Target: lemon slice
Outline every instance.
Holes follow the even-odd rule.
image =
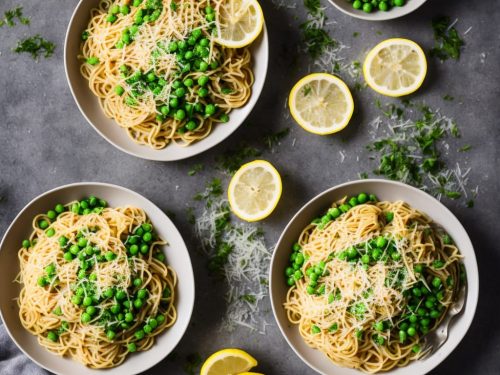
[[[219,44],[229,48],[239,48],[244,47],[252,43],[259,35],[263,29],[264,21],[264,16],[261,8],[257,0],[228,0],[219,8],[218,15],[218,36],[215,41]]]
[[[262,160],[256,160],[242,166],[235,174],[230,182],[228,190],[228,198],[233,213],[243,220],[251,222],[261,220],[270,215],[275,208],[281,196],[282,190],[282,185],[281,178],[278,172],[269,162]]]
[[[404,96],[415,92],[422,84],[425,78],[427,71],[427,63],[425,55],[420,46],[411,40],[397,38],[386,40],[374,47],[368,54],[364,63],[363,70],[366,83],[374,90],[383,95],[394,97]]]
[[[250,355],[244,351],[239,349],[224,349],[213,354],[204,362],[199,375],[235,375],[249,370],[257,365],[257,361]]]
[[[315,73],[302,78],[292,89],[289,98],[289,107],[292,115],[296,122],[307,131],[315,134],[322,135],[332,134],[341,130],[346,127],[352,116],[354,108],[354,102],[350,91],[346,84],[338,78],[332,75],[324,73]]]

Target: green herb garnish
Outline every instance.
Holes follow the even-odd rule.
[[[0,27],[3,27],[5,25],[12,27],[16,25],[16,18],[21,24],[25,25],[29,25],[30,23],[30,19],[26,17],[23,16],[23,7],[19,6],[18,7],[8,10],[4,12],[4,19],[0,21]]]
[[[18,41],[17,45],[14,49],[14,52],[19,53],[29,53],[33,59],[38,60],[39,56],[43,55],[46,59],[52,56],[55,49],[55,44],[43,38],[39,34],[22,40]]]
[[[240,299],[247,302],[254,304],[256,303],[256,297],[254,295],[246,294],[241,296],[240,295]]]
[[[260,156],[262,152],[260,150],[253,147],[242,144],[237,148],[233,150],[229,150],[225,152],[221,155],[216,158],[217,166],[218,169],[228,172],[230,174],[234,174],[241,166],[247,159],[256,157]]]
[[[203,164],[199,163],[194,165],[193,166],[188,172],[188,175],[191,176],[193,176],[204,169],[204,168]]]
[[[280,131],[273,133],[268,134],[263,137],[264,144],[266,145],[267,149],[271,150],[276,146],[280,143],[279,142],[289,134],[290,130],[291,129],[287,128]]]
[[[441,16],[432,20],[432,26],[434,31],[435,45],[430,51],[431,56],[436,57],[442,61],[444,61],[450,58],[458,60],[460,56],[461,50],[465,43],[460,37],[457,30],[453,26],[449,17]]]

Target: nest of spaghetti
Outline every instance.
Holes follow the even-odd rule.
[[[187,146],[208,136],[216,125],[228,123],[231,110],[244,106],[249,100],[254,79],[250,48],[228,48],[215,42],[216,36],[221,34],[219,17],[231,3],[225,0],[179,0],[175,1],[149,0],[124,2],[120,0],[103,0],[92,12],[87,28],[82,35],[81,53],[78,57],[81,62],[81,74],[88,80],[90,89],[97,98],[106,117],[114,119],[119,126],[123,128],[134,142],[156,149],[162,149],[173,142],[182,146]]]
[[[176,322],[175,298],[176,274],[172,268],[165,264],[165,256],[161,249],[166,243],[156,233],[143,210],[132,206],[109,208],[104,200],[92,197],[64,205],[59,204],[52,210],[36,216],[33,221],[33,231],[29,239],[24,241],[19,251],[20,273],[17,280],[22,286],[18,301],[20,319],[25,329],[37,336],[39,344],[55,354],[70,357],[92,368],[110,368],[121,364],[129,353],[148,350],[155,342],[154,338]]]
[[[321,351],[337,365],[361,370],[368,373],[377,373],[404,366],[421,356],[425,351],[421,342],[426,334],[437,328],[455,299],[459,289],[465,281],[465,275],[459,251],[448,234],[425,214],[413,208],[406,202],[378,201],[375,196],[362,193],[357,196],[346,198],[334,203],[324,215],[316,219],[302,231],[298,240],[293,246],[289,264],[285,271],[286,281],[290,287],[284,305],[290,323],[297,324],[301,336],[308,345]]]

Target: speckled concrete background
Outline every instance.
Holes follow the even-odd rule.
[[[151,370],[151,374],[182,374],[186,355],[197,352],[204,356],[223,347],[238,346],[249,350],[260,362],[259,371],[268,374],[313,374],[290,349],[274,324],[268,328],[266,337],[241,328],[231,334],[219,331],[218,326],[225,309],[223,299],[224,288],[208,276],[205,258],[197,252],[193,229],[186,218],[186,207],[192,204],[192,196],[216,172],[210,167],[219,153],[244,139],[258,147],[263,133],[290,127],[290,135],[273,151],[263,155],[279,169],[284,177],[284,194],[276,212],[263,225],[269,245],[273,244],[294,212],[310,198],[333,185],[357,178],[358,173],[373,169],[364,146],[369,142],[368,122],[380,113],[373,104],[378,96],[368,89],[354,93],[357,109],[351,125],[338,136],[319,137],[305,133],[287,116],[284,102],[294,82],[310,70],[311,60],[299,50],[301,34],[298,25],[306,19],[301,0],[284,0],[290,7],[296,2],[296,8],[277,8],[271,0],[262,0],[270,36],[271,54],[268,78],[262,97],[246,124],[221,145],[193,159],[175,163],[150,162],[131,157],[113,148],[88,125],[77,109],[66,83],[63,64],[63,43],[66,27],[77,0],[59,1],[4,0],[0,5],[0,13],[20,3],[24,6],[26,15],[32,16],[32,25],[0,29],[0,192],[3,199],[0,203],[0,235],[27,201],[43,192],[62,184],[80,181],[102,181],[126,186],[146,196],[164,210],[176,214],[174,220],[190,246],[197,284],[197,300],[191,325],[176,351],[176,357],[167,359]],[[443,64],[431,59],[427,81],[414,99],[423,100],[457,120],[465,142],[474,146],[469,153],[449,152],[448,159],[472,168],[471,186],[479,185],[479,195],[474,208],[469,209],[456,202],[445,201],[469,232],[476,249],[481,279],[481,291],[477,314],[471,329],[457,350],[432,373],[439,374],[500,374],[500,328],[497,318],[500,252],[496,236],[500,219],[500,187],[498,143],[500,139],[499,116],[500,76],[498,65],[500,58],[500,11],[493,1],[450,1],[429,0],[420,10],[402,19],[380,23],[369,23],[344,16],[329,5],[326,11],[332,36],[350,47],[342,52],[348,61],[361,58],[369,48],[382,39],[395,36],[410,37],[428,50],[433,42],[430,18],[441,13],[459,19],[457,27],[461,33],[471,28],[465,37],[466,46],[459,62],[449,61]],[[35,63],[27,56],[19,56],[10,51],[19,37],[39,33],[58,44],[55,57]],[[195,163],[204,163],[206,170],[192,178],[186,173]],[[269,304],[263,311],[267,321],[274,322]],[[455,96],[454,102],[442,101],[445,94]],[[339,150],[346,154],[345,161],[340,156]]]

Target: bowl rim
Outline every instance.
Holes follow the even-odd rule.
[[[345,14],[355,18],[375,22],[384,21],[396,19],[403,17],[415,11],[423,5],[428,0],[423,0],[417,5],[411,8],[406,12],[403,11],[401,14],[396,14],[393,12],[384,12],[382,16],[377,16],[379,18],[373,17],[373,13],[358,12],[354,10],[352,11],[345,9],[336,3],[337,0],[329,0],[327,1],[340,11]]]
[[[133,195],[140,199],[144,200],[158,209],[177,231],[180,238],[188,255],[187,260],[189,265],[190,273],[188,276],[192,281],[192,285],[189,292],[192,294],[192,298],[189,302],[189,311],[188,318],[185,325],[181,329],[181,333],[177,339],[177,342],[172,350],[172,352],[184,336],[189,326],[194,308],[196,292],[194,273],[190,255],[184,240],[180,232],[170,218],[154,203],[147,198],[136,192],[128,188],[115,184],[99,182],[89,182],[81,182],[71,183],[59,186],[46,191],[30,200],[14,218],[6,230],[0,242],[0,253],[4,247],[4,244],[9,234],[14,228],[19,218],[36,202],[53,193],[66,189],[76,188],[86,186],[98,186],[121,190]],[[10,338],[19,350],[32,361],[40,367],[53,373],[53,369],[48,368],[30,355],[23,346],[19,344],[12,333],[10,328],[5,322],[2,309],[0,304],[0,318]],[[148,370],[159,363],[167,357],[170,353],[161,356],[139,372],[129,374],[137,374]],[[106,369],[100,369],[100,371],[106,371]],[[120,366],[125,365],[123,362]]]
[[[215,147],[223,142],[245,123],[246,119],[250,116],[254,108],[259,101],[266,81],[269,67],[269,40],[265,18],[261,34],[254,43],[260,43],[260,47],[264,53],[261,62],[263,66],[262,71],[262,78],[254,81],[250,98],[246,104],[239,109],[247,111],[241,120],[240,123],[232,127],[227,127],[226,133],[222,135],[220,139],[216,141],[208,141],[213,130],[209,135],[198,142],[207,141],[196,150],[184,156],[165,156],[160,153],[167,148],[156,150],[159,154],[149,155],[123,147],[117,142],[104,134],[90,119],[83,106],[77,98],[76,91],[83,88],[77,88],[70,76],[68,67],[69,63],[68,49],[68,45],[70,38],[70,31],[75,20],[79,14],[80,9],[84,3],[90,0],[79,0],[73,11],[65,33],[63,54],[65,75],[67,83],[70,89],[73,99],[82,115],[90,126],[104,139],[110,144],[121,151],[129,155],[143,159],[155,161],[175,161],[188,159],[207,151]],[[170,144],[167,147],[176,145]],[[88,89],[88,84],[84,89]],[[98,2],[101,0],[93,0]],[[147,147],[147,145],[141,145]]]
[[[277,251],[290,227],[309,207],[317,201],[339,189],[366,183],[378,183],[397,186],[398,187],[411,190],[428,198],[442,210],[455,219],[459,231],[464,232],[466,241],[470,244],[473,253],[468,257],[472,263],[472,270],[467,269],[467,273],[468,285],[471,284],[468,280],[472,280],[476,287],[473,291],[469,286],[466,293],[472,297],[471,304],[471,311],[468,317],[462,321],[462,325],[464,328],[462,336],[457,339],[447,351],[437,358],[436,353],[424,359],[424,362],[435,357],[434,361],[426,371],[431,371],[444,361],[457,347],[466,335],[474,319],[477,307],[479,296],[479,272],[474,248],[469,236],[462,224],[449,208],[429,194],[413,186],[396,181],[380,179],[358,179],[333,186],[319,193],[305,203],[293,216],[283,230],[275,246],[269,268],[269,294],[273,315],[276,322],[282,335],[291,349],[305,364],[318,373],[323,375],[327,375],[314,364],[305,358],[292,342],[287,333],[282,323],[278,318],[277,308],[282,307],[282,302],[274,303],[278,293],[273,293],[273,285],[276,278],[279,278],[274,271],[275,265],[279,256]],[[332,368],[343,368],[331,361]],[[353,369],[360,374],[363,374],[360,370]],[[385,374],[391,374],[392,370],[384,373]],[[466,302],[466,307],[469,302],[467,297]],[[470,275],[468,271],[474,271]]]

